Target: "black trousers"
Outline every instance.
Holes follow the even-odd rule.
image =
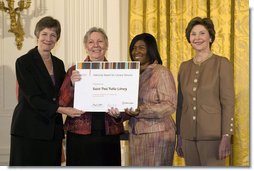
[[[98,134],[84,135],[75,134],[67,131],[66,157],[66,165],[69,166],[121,166],[121,156],[120,141],[120,137],[117,135],[103,135]]]

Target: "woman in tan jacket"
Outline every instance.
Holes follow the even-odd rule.
[[[186,29],[186,38],[196,52],[195,56],[191,59],[181,64],[178,76],[178,101],[176,118],[178,141],[176,151],[179,156],[184,157],[186,165],[193,166],[222,166],[225,164],[224,160],[230,153],[230,141],[233,134],[234,100],[233,69],[231,63],[227,58],[216,55],[211,51],[211,46],[215,39],[215,32],[213,23],[211,19],[196,17],[190,21]]]

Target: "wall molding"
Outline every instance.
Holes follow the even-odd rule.
[[[65,39],[64,43],[65,49],[65,55],[64,60],[67,68],[74,64],[78,61],[83,61],[86,55],[83,44],[83,38],[86,32],[89,29],[94,26],[98,27],[102,27],[106,32],[105,24],[107,16],[104,15],[106,10],[105,0],[74,0],[76,1],[70,0],[64,1],[64,5],[70,8],[66,8],[65,15],[64,25],[65,29]]]
[[[1,146],[0,147],[0,166],[8,166],[9,164],[9,158],[10,150],[9,146],[3,146],[5,147]]]

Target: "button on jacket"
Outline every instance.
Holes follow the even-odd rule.
[[[181,135],[183,139],[194,140],[220,140],[222,135],[227,134],[232,135],[234,130],[233,125],[234,119],[234,96],[233,69],[232,65],[227,58],[214,55],[199,65],[194,63],[192,59],[181,64],[178,76],[178,103],[176,115],[177,133]]]

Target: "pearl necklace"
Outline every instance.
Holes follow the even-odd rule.
[[[213,52],[209,53],[207,57],[206,57],[202,60],[201,61],[197,61],[196,55],[193,59],[193,62],[198,65],[200,65],[205,61],[211,57],[212,57],[213,53],[211,53]]]

